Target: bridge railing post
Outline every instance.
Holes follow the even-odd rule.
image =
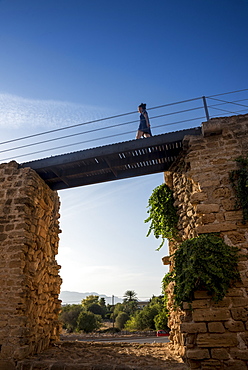
[[[209,121],[210,118],[207,104],[206,97],[204,96],[202,96],[204,108],[207,121]]]

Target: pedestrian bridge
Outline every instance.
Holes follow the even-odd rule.
[[[29,167],[35,170],[40,176],[49,186],[53,190],[58,190],[122,179],[162,172],[167,171],[183,149],[182,141],[186,135],[201,135],[201,130],[200,126],[195,128],[187,129],[154,136],[149,138],[129,141],[103,146],[51,157],[27,162],[20,164],[20,167]]]

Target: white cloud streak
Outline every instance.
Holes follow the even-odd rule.
[[[91,106],[53,100],[41,100],[29,99],[5,93],[0,93],[0,127],[16,128],[23,127],[39,127],[46,128],[44,127],[54,128],[68,126],[74,124],[98,119],[107,115],[107,109],[95,106]]]

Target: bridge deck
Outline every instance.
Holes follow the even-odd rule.
[[[188,129],[155,136],[150,138],[135,140],[93,148],[33,161],[20,164],[20,167],[30,167],[36,171],[53,190],[57,190],[103,182],[133,177],[166,171],[175,160],[182,149],[182,142],[185,135],[201,135],[201,127],[196,128]]]

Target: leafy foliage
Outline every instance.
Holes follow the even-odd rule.
[[[135,291],[131,290],[127,290],[124,294],[124,302],[137,301],[137,293]]]
[[[122,312],[120,311],[117,316],[115,320],[115,324],[117,328],[121,330],[123,329],[126,322],[129,318],[129,316],[126,312]]]
[[[81,301],[82,306],[84,309],[85,310],[94,313],[94,314],[102,316],[103,319],[105,315],[107,311],[107,310],[104,298],[99,299],[99,296],[95,295],[89,295]]]
[[[106,309],[99,304],[98,303],[94,303],[92,304],[87,307],[87,311],[91,312],[97,315],[99,315],[103,318],[104,318],[106,311]]]
[[[176,228],[178,220],[176,209],[174,206],[173,194],[171,190],[166,184],[162,184],[153,190],[152,194],[149,199],[148,204],[148,210],[149,216],[144,223],[151,222],[147,235],[148,237],[153,230],[155,238],[162,237],[162,241],[160,245],[157,249],[158,250],[162,247],[166,238],[169,239],[175,238],[177,234],[177,228]]]
[[[203,234],[195,238],[184,241],[175,253],[174,258],[175,266],[173,272],[166,276],[164,280],[165,284],[171,281],[175,281],[174,291],[175,305],[182,307],[183,302],[191,303],[194,298],[194,292],[199,289],[206,289],[212,297],[215,303],[223,299],[233,281],[240,281],[240,277],[237,266],[238,264],[238,248],[230,246],[224,243],[223,239],[215,234]]]
[[[90,295],[82,300],[82,305],[78,304],[62,306],[62,309],[60,315],[60,319],[62,323],[64,329],[70,332],[73,332],[82,330],[86,332],[92,331],[99,328],[100,323],[103,317],[104,318],[108,311],[108,307],[106,307],[105,300],[104,298],[99,299],[99,296]]]
[[[80,313],[82,310],[82,306],[80,305],[72,304],[74,305],[70,305],[62,306],[62,310],[59,317],[63,324],[63,328],[69,330],[67,331],[71,332],[75,331],[77,327],[77,323],[78,317]]]
[[[155,329],[158,330],[162,330],[169,331],[169,329],[167,325],[168,319],[168,312],[165,308],[164,310],[160,312],[154,317]]]
[[[148,305],[141,310],[137,310],[130,318],[126,323],[125,329],[133,331],[136,330],[158,330],[163,329],[168,330],[167,323],[168,317],[168,312],[164,304],[164,297],[153,297],[150,301]]]
[[[246,158],[240,157],[237,158],[236,161],[239,165],[239,169],[235,170],[230,173],[230,179],[235,190],[237,198],[236,203],[237,208],[242,208],[243,210],[243,223],[245,224],[248,220],[248,155]]]
[[[83,332],[88,333],[100,328],[101,324],[101,317],[100,315],[96,315],[91,312],[87,311],[81,311],[78,317],[77,324],[77,329],[80,330],[85,331]]]
[[[98,304],[99,302],[99,296],[97,295],[90,295],[88,296],[81,301],[82,306],[87,309],[88,307],[89,306],[93,304]]]

